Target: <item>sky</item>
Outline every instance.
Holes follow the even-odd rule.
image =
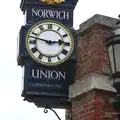
[[[44,114],[43,109],[39,108],[37,108],[34,104],[23,101],[23,99],[21,96],[21,88],[22,72],[22,68],[19,66],[17,66],[17,60],[16,62],[17,54],[17,38],[20,28],[24,23],[24,18],[23,14],[19,8],[20,2],[20,0],[1,0],[0,7],[0,59],[0,120],[33,120],[42,119],[46,120],[50,119],[53,120],[57,120],[56,116],[50,110],[48,114]],[[75,29],[79,29],[79,25],[95,14],[100,14],[112,17],[117,18],[120,13],[120,0],[79,0],[79,1],[74,11],[74,27]],[[65,115],[65,111],[63,110],[58,110],[57,108],[56,112],[57,111],[61,119],[64,120]]]

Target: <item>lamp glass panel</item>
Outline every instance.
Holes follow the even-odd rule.
[[[120,35],[120,28],[118,28],[114,30],[115,35]]]
[[[115,66],[114,61],[113,48],[111,45],[110,47],[108,47],[109,61],[110,59],[111,71],[113,73],[115,73]]]
[[[120,78],[116,78],[115,81],[116,82],[120,82]]]
[[[116,68],[116,72],[120,72],[120,44],[115,44],[114,47],[115,60]]]

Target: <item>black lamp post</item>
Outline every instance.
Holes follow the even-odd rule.
[[[105,45],[108,53],[109,60],[111,71],[111,78],[113,81],[113,86],[116,90],[117,91],[117,95],[112,99],[112,104],[115,110],[120,111],[120,18],[116,23],[117,26],[112,33],[113,33],[111,37],[110,37],[105,41]],[[118,120],[120,120],[120,112],[118,112],[117,117]],[[119,14],[119,19],[120,17],[120,16]]]

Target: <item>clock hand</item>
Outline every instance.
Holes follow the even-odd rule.
[[[54,43],[59,43],[59,45],[63,44],[67,45],[71,44],[69,42],[65,42],[60,39],[57,41],[52,41],[52,45]]]
[[[63,44],[67,44],[65,45],[69,44],[69,42],[65,42],[60,39],[57,41],[47,40],[40,38],[39,38],[32,36],[28,36],[42,41],[44,41],[50,45],[55,43],[59,43],[59,45]]]
[[[65,42],[59,39],[58,41],[51,41],[53,45],[53,43],[59,43],[60,46],[63,42],[64,43]]]
[[[49,43],[49,40],[41,39],[43,38],[39,38],[32,36],[28,36],[42,41],[46,41],[44,42]]]

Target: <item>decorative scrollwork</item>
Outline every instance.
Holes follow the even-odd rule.
[[[61,120],[57,113],[55,111],[55,109],[54,111],[51,107],[50,109],[48,106],[46,108],[45,106],[44,113],[48,113],[48,109],[54,112],[58,119]]]
[[[48,113],[48,111],[46,107],[44,110],[44,113]]]
[[[55,113],[56,117],[57,115],[58,120],[61,120],[59,116],[58,115],[55,110],[47,106],[46,108],[45,106],[44,113],[48,113],[48,109]],[[71,112],[67,117],[66,115],[67,119],[72,120],[71,116]]]

